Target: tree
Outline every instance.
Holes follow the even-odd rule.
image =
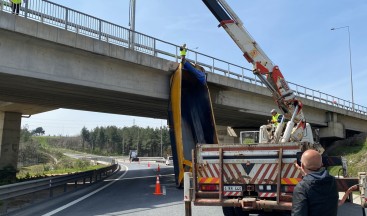
[[[31,138],[32,134],[28,129],[28,125],[26,125],[21,129],[20,134],[21,141],[26,142],[28,142]]]
[[[42,127],[37,127],[36,129],[32,131],[32,135],[33,134],[38,136],[46,134],[45,133],[45,132]]]
[[[83,143],[86,142],[90,145],[92,152],[99,153],[111,153],[116,154],[121,152],[126,153],[130,150],[139,150],[139,156],[161,156],[161,133],[162,135],[162,147],[163,155],[171,155],[171,149],[170,142],[169,131],[167,127],[157,128],[142,128],[135,125],[130,127],[119,128],[115,126],[97,127],[89,131],[84,127],[81,131],[81,139]]]
[[[119,132],[117,127],[115,126],[108,126],[106,129],[106,135],[108,142],[108,148],[109,152],[118,152],[118,147],[122,140],[122,138]]]
[[[82,143],[82,149],[85,149],[85,142],[89,142],[90,140],[90,133],[86,127],[84,126],[81,131]]]

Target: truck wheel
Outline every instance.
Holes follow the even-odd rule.
[[[267,216],[291,216],[291,212],[271,212],[273,213],[264,214]]]
[[[236,216],[235,212],[234,207],[222,207],[223,212],[224,216]]]
[[[249,216],[250,212],[244,211],[243,211],[241,207],[236,207],[234,208],[235,214],[237,216]]]

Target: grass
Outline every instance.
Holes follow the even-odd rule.
[[[58,175],[68,174],[80,172],[91,170],[95,170],[101,168],[106,167],[106,165],[89,165],[81,167],[60,167],[55,169],[52,164],[38,164],[40,165],[35,165],[26,167],[22,167],[18,173],[17,174],[17,179],[21,180],[38,178],[51,176]],[[75,161],[79,161],[81,160],[77,160]]]
[[[53,175],[57,175],[74,173],[98,169],[107,166],[105,165],[96,165],[88,160],[80,159],[74,159],[66,156],[62,153],[69,152],[76,152],[71,150],[52,147],[48,142],[50,138],[48,137],[39,136],[34,138],[34,140],[39,143],[41,147],[38,151],[42,155],[46,155],[46,159],[47,157],[49,162],[25,167],[21,167],[17,175],[17,179],[21,181],[25,180],[45,177]]]
[[[355,177],[357,176],[358,172],[367,172],[367,143],[366,134],[359,134],[347,140],[341,141],[336,142],[333,147],[328,150],[328,155],[333,156],[344,156],[347,160],[347,166],[348,166],[347,170],[348,176]],[[333,175],[338,175],[339,170],[342,166],[335,166],[337,167],[331,167],[328,171]]]

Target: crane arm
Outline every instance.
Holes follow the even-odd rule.
[[[225,0],[202,0],[219,22],[219,27],[223,27],[240,49],[247,61],[253,65],[254,69],[253,71],[272,93],[274,99],[286,118],[290,120],[287,125],[282,141],[283,142],[287,142],[291,136],[293,140],[300,141],[303,136],[303,131],[305,128],[306,124],[302,109],[302,102],[298,100],[293,92],[288,85],[278,66],[274,65],[270,59],[247,31],[244,27],[241,20],[226,2]],[[294,129],[294,123],[297,124]]]

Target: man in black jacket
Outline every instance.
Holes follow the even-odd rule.
[[[303,153],[301,160],[301,166],[300,168],[304,175],[303,180],[297,184],[295,188],[293,193],[292,208],[292,216],[337,216],[338,202],[338,194],[336,182],[334,177],[330,175],[322,166],[322,157],[317,151],[313,150],[308,150]]]

